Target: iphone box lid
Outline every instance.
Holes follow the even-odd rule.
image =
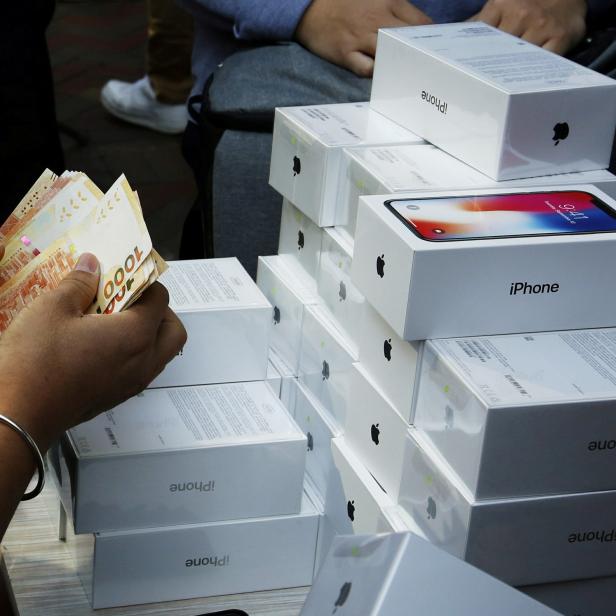
[[[326,495],[328,479],[334,465],[331,450],[331,440],[342,433],[342,428],[328,412],[299,381],[294,381],[295,393],[295,403],[293,415],[297,424],[306,436],[307,440],[306,469],[307,475],[311,478],[318,493],[322,498]]]
[[[312,393],[339,424],[343,426],[349,405],[350,387],[350,375],[353,362],[357,361],[357,348],[353,341],[338,328],[330,311],[325,306],[306,306],[303,319],[299,377],[300,382]]]
[[[337,534],[359,534],[389,532],[393,530],[388,512],[395,503],[377,482],[345,441],[344,436],[332,439],[332,453],[334,468],[329,478],[325,502],[325,515],[330,519]]]
[[[592,185],[572,185],[559,192],[551,186],[464,190],[361,198],[352,265],[352,282],[401,338],[409,340],[614,326],[616,322],[616,287],[612,284],[610,268],[602,265],[616,260],[616,201]]]
[[[278,255],[288,255],[295,259],[300,266],[304,269],[309,276],[316,278],[320,255],[322,230],[287,199],[283,199],[278,249]]]
[[[370,104],[372,108],[418,134],[431,143],[496,180],[503,180],[608,167],[616,122],[616,84],[614,80],[481,22],[416,26],[379,30]]]
[[[359,360],[371,379],[385,395],[396,410],[409,423],[413,422],[417,375],[419,371],[423,342],[411,342],[401,339],[387,323],[370,305],[366,303],[359,335]]]
[[[72,508],[76,532],[81,533],[295,513],[299,507],[305,465],[306,439],[278,398],[263,381],[206,386],[147,390],[110,411],[72,429],[67,434],[63,449],[66,465],[60,483],[70,485],[72,502],[64,503],[67,509]]]
[[[343,232],[337,227],[323,229],[321,252],[321,257],[316,278],[318,291],[325,304],[330,310],[338,326],[345,333],[357,344],[360,331],[363,314],[366,304],[363,296],[351,281],[351,267],[353,256],[353,246],[347,234]]]
[[[408,420],[400,416],[382,390],[372,382],[369,375],[360,363],[355,363],[352,368],[349,411],[347,414],[344,429],[345,440],[348,446],[364,464],[367,469],[387,493],[395,504],[398,500],[405,449],[406,433],[409,425]]]
[[[616,491],[607,491],[508,499],[475,500],[453,469],[426,438],[411,428],[408,435],[399,503],[408,512],[431,542],[511,585],[517,586],[616,575],[614,510],[616,506]]]
[[[359,196],[385,194],[408,191],[416,192],[473,188],[504,188],[538,184],[560,186],[574,184],[609,182],[616,180],[615,176],[605,169],[556,174],[533,178],[516,179],[499,182],[494,180],[436,147],[428,144],[348,148],[344,150],[346,174],[341,183],[339,207],[348,213],[344,229],[353,237],[355,232]]]
[[[298,512],[290,515],[260,517],[190,525],[180,525],[127,531],[107,532],[76,536],[68,529],[67,545],[76,562],[78,573],[93,608],[101,608],[294,587],[310,585],[312,581],[318,528],[321,516],[306,485]]]
[[[333,226],[338,222],[336,218],[336,205],[343,147],[358,145],[423,142],[418,136],[371,109],[367,102],[309,106],[277,108],[275,114],[269,184],[291,202],[320,227]]]
[[[491,616],[495,614],[511,616],[525,615],[556,616],[557,613],[477,569],[457,559],[410,532],[384,535],[363,535],[336,538],[307,597],[301,616],[320,616],[334,613],[343,616],[405,616],[412,613],[434,616]]]
[[[426,341],[422,363],[414,424],[427,436],[464,482],[476,499],[616,490],[616,479],[613,470],[616,459],[616,329],[594,329],[545,333]]]
[[[181,353],[172,360],[158,377],[151,383],[149,387],[165,387],[248,381],[265,379],[267,367],[267,357],[272,307],[263,294],[236,258],[175,261],[169,262],[169,269],[161,276],[160,281],[169,291],[169,305],[177,314],[187,331],[188,339]]]
[[[296,376],[299,370],[301,339],[301,330],[304,310],[304,306],[321,303],[316,287],[316,282],[288,255],[258,257],[257,278],[257,284],[272,305],[271,320],[270,346],[291,369]]]

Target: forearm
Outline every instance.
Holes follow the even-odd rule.
[[[36,466],[32,451],[29,446],[19,434],[6,424],[0,422],[0,495],[0,541],[4,536],[5,532],[35,470]]]

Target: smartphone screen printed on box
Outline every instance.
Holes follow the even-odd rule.
[[[575,190],[529,193],[473,195],[388,200],[385,204],[400,220],[420,238],[429,241],[448,241],[527,237],[550,235],[616,232],[616,212],[596,196],[588,192]]]

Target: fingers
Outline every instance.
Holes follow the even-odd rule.
[[[500,10],[489,2],[486,3],[481,11],[469,19],[469,21],[481,21],[487,24],[498,28],[502,18],[502,14]]]
[[[152,332],[157,331],[166,313],[169,301],[169,295],[167,290],[162,284],[155,282],[145,291],[138,301],[129,308],[123,312],[118,313],[117,316],[130,323],[134,327]]]
[[[84,313],[92,303],[96,295],[98,287],[100,275],[100,267],[97,259],[92,253],[83,253],[79,258],[74,270],[67,275],[61,282],[58,287],[53,293],[61,295],[63,301],[75,312]]]
[[[406,0],[397,1],[392,8],[393,14],[399,19],[404,22],[405,25],[424,25],[431,24],[432,20],[422,11],[418,9]]]
[[[371,77],[374,69],[374,59],[371,57],[359,51],[353,51],[347,55],[345,65],[346,67],[360,77]]]
[[[560,55],[564,55],[573,46],[568,40],[560,38],[561,39],[555,38],[549,40],[542,44],[543,48],[547,50],[555,53]]]
[[[187,333],[182,323],[176,314],[168,307],[159,328],[156,340],[155,354],[160,368],[159,372],[182,350],[187,340]]]

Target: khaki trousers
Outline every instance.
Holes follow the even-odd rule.
[[[159,102],[171,104],[182,104],[186,102],[192,86],[191,59],[193,36],[193,19],[191,15],[177,6],[174,0],[148,0],[148,7],[149,11],[146,71],[153,89]]]

